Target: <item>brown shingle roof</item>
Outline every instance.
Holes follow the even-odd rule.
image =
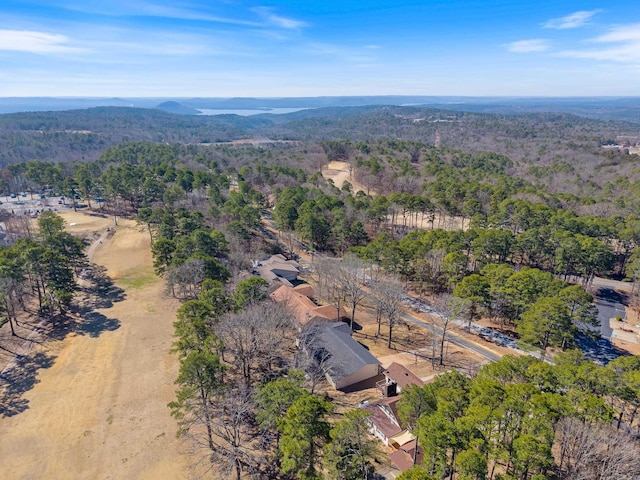
[[[310,319],[310,314],[317,306],[310,298],[298,292],[293,288],[286,285],[283,285],[270,294],[271,298],[278,303],[285,303],[286,306],[291,309],[300,324],[306,324]]]
[[[284,303],[292,310],[300,324],[304,325],[310,322],[336,322],[349,316],[341,305],[339,319],[335,307],[331,305],[319,306],[312,301],[307,294],[313,295],[313,290],[311,286],[303,284],[296,287],[291,287],[287,285],[283,285],[270,294],[271,299],[279,303]]]
[[[298,285],[293,288],[293,290],[307,297],[312,298],[314,297],[314,291],[310,284],[301,283],[303,284]]]
[[[382,373],[387,377],[396,383],[401,389],[411,385],[423,386],[425,383],[405,366],[395,362],[394,362],[389,365],[389,367]]]
[[[416,440],[409,442],[390,454],[389,457],[393,464],[402,472],[406,471],[414,465],[413,461],[415,455],[415,465],[422,465],[424,454],[422,447],[419,447],[416,454]]]
[[[365,409],[370,412],[369,420],[387,439],[403,431],[404,430],[391,420],[379,406],[375,405],[366,405]]]
[[[348,317],[347,313],[341,305],[340,310],[340,315],[338,319],[336,307],[332,305],[325,305],[313,309],[313,315],[316,316],[322,317],[326,320],[323,321],[337,321]]]
[[[396,450],[390,454],[389,458],[394,465],[402,472],[403,472],[409,469],[413,466],[413,458],[406,452],[402,450]]]
[[[388,438],[402,432],[403,430],[399,425],[399,423],[396,405],[400,398],[396,396],[381,399],[364,407],[367,410],[372,413],[369,418],[372,423]]]

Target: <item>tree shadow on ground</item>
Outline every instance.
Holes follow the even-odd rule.
[[[83,271],[82,277],[84,284],[81,288],[81,293],[83,297],[79,303],[81,307],[88,309],[102,309],[112,307],[114,303],[122,301],[126,299],[126,295],[124,290],[116,286],[111,279],[106,273],[106,268],[92,264]]]
[[[616,358],[623,356],[630,356],[631,353],[617,346],[609,339],[603,338],[595,339],[580,332],[576,336],[576,344],[583,353],[587,359],[601,365],[605,365]]]
[[[34,387],[39,381],[37,377],[38,370],[45,368],[50,368],[53,364],[55,357],[42,352],[39,352],[28,355],[19,355],[15,361],[15,365],[5,370],[0,376],[0,417],[10,417],[19,414],[29,408],[29,401],[23,397],[23,394]]]
[[[94,311],[82,309],[73,309],[79,315],[62,315],[52,318],[50,325],[51,327],[47,333],[48,338],[54,340],[63,340],[68,334],[85,335],[95,338],[99,337],[104,332],[117,330],[121,324],[120,320],[108,317],[101,313]]]
[[[87,335],[94,338],[107,331],[112,331],[116,330],[120,327],[121,323],[117,318],[110,318],[98,312],[92,312],[84,315],[82,321],[76,323],[75,333],[82,335]]]
[[[354,332],[358,331],[358,332],[362,330],[363,328],[361,324],[354,320],[352,327],[352,329]],[[349,324],[349,322],[345,322],[348,324]]]
[[[120,320],[109,317],[95,310],[110,308],[114,303],[125,300],[125,291],[115,285],[106,274],[106,268],[90,264],[81,275],[81,288],[75,298],[69,313],[52,317],[35,328],[45,340],[62,340],[70,334],[81,335],[96,338],[105,332],[117,330],[121,324]],[[28,408],[28,400],[21,398],[25,392],[33,388],[38,381],[36,377],[39,369],[52,367],[55,356],[39,352],[26,355],[17,354],[14,364],[6,369],[0,376],[0,418],[17,415]],[[22,338],[26,342],[43,344],[34,338]],[[13,353],[9,349],[3,348],[6,352]]]

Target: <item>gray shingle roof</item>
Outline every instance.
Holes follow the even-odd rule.
[[[380,361],[375,357],[363,346],[351,337],[351,330],[349,326],[341,321],[336,323],[320,323],[312,328],[308,338],[307,348],[316,358],[325,354],[329,357],[324,360],[327,367],[329,375],[335,383],[353,374],[366,365],[380,365]]]

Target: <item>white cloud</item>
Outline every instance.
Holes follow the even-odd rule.
[[[588,42],[602,45],[595,48],[576,49],[559,52],[560,56],[575,58],[590,59],[604,61],[610,61],[626,63],[635,63],[640,62],[640,23],[635,24],[621,25],[612,27],[609,32],[592,39]]]
[[[269,24],[280,28],[287,29],[298,29],[307,26],[306,22],[298,20],[277,15],[273,13],[273,9],[268,7],[257,7],[252,10],[257,13],[265,19]]]
[[[64,35],[37,31],[21,30],[0,30],[0,50],[25,52],[41,54],[60,53],[77,53],[86,52],[86,49],[69,46],[70,39]]]
[[[610,29],[608,33],[595,38],[594,41],[603,43],[610,42],[631,42],[640,41],[640,23],[634,23],[636,24],[621,25],[615,26]]]
[[[506,45],[507,50],[514,53],[524,53],[539,52],[543,51],[548,50],[550,46],[550,41],[543,39],[530,39],[526,40],[516,41]]]
[[[601,11],[599,10],[593,10],[589,11],[578,11],[564,17],[552,19],[542,24],[543,28],[556,29],[569,29],[581,27],[589,23],[589,20],[595,15]]]
[[[126,16],[138,16],[200,21],[251,27],[265,26],[260,22],[220,15],[213,15],[208,13],[203,9],[198,9],[196,5],[190,8],[175,6],[143,0],[112,0],[108,3],[90,2],[83,0],[62,0],[56,3],[57,7],[77,12],[117,17]],[[40,1],[44,5],[49,5],[52,0]]]

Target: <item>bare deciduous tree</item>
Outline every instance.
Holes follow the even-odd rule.
[[[286,339],[287,333],[292,331],[293,321],[289,312],[281,306],[272,302],[266,301],[246,308],[243,312],[226,315],[216,329],[225,347],[225,352],[230,353],[232,357],[232,363],[239,371],[247,388],[252,384],[256,372],[264,375],[269,374],[273,366],[282,363],[286,355],[287,343]]]
[[[316,281],[316,295],[319,297],[329,297],[334,282],[333,279],[333,274],[335,261],[325,256],[317,255],[314,259],[312,271],[314,278]]]
[[[572,417],[567,417],[560,420],[556,430],[557,460],[559,469],[562,473],[561,478],[568,480],[637,480],[640,470],[640,447],[633,438],[607,425],[588,423]]]
[[[17,315],[16,311],[22,302],[23,294],[23,282],[21,282],[12,276],[6,275],[0,275],[0,313],[5,315],[9,323],[12,335],[16,335],[14,327],[14,321],[17,326]]]
[[[211,456],[211,461],[225,474],[225,478],[230,478],[233,472],[237,480],[241,479],[243,473],[256,474],[264,457],[264,453],[257,439],[258,434],[253,425],[253,419],[255,408],[253,398],[249,390],[243,388],[238,390],[229,390],[224,394],[216,398],[214,402],[214,415],[212,425],[216,434],[214,438],[215,448]]]
[[[448,332],[451,326],[452,321],[464,317],[465,313],[468,309],[470,305],[469,301],[449,294],[445,294],[440,296],[435,303],[438,313],[431,316],[432,320],[440,331],[438,336],[439,358],[439,365],[444,365],[445,355],[445,345]],[[435,358],[435,340],[436,336],[434,331],[434,353],[432,357]]]
[[[388,278],[377,282],[373,282],[371,286],[371,293],[370,297],[374,304],[376,309],[376,315],[378,322],[378,326],[377,335],[380,335],[381,323],[384,318],[389,326],[389,332],[387,346],[391,348],[393,328],[400,322],[402,314],[404,310],[403,304],[403,300],[405,293],[400,281],[394,278]]]
[[[337,271],[337,280],[341,285],[344,296],[351,309],[350,316],[350,324],[352,331],[355,317],[355,313],[356,309],[366,297],[365,282],[366,269],[364,264],[356,257],[350,254],[346,254]]]
[[[309,391],[313,394],[318,385],[326,379],[326,376],[329,371],[329,363],[331,355],[321,344],[319,339],[320,331],[317,325],[311,325],[303,329],[298,336],[298,344],[300,348],[300,352],[296,359],[296,367],[304,371],[309,385]]]
[[[200,285],[206,278],[204,261],[200,259],[188,259],[178,267],[168,270],[166,274],[167,289],[171,292],[173,296],[182,299],[193,299],[198,298],[200,291]]]

